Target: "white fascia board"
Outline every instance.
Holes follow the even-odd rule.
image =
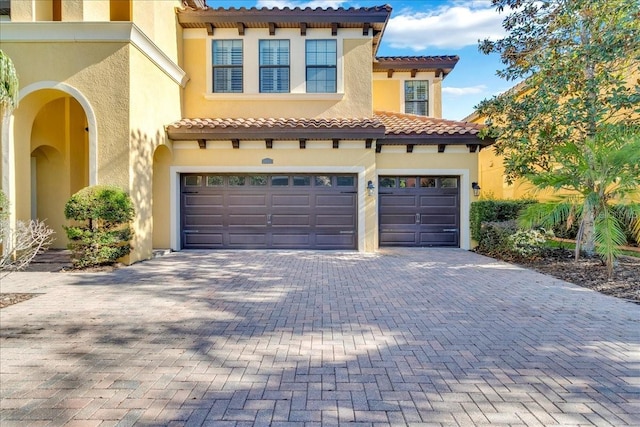
[[[71,42],[75,43],[82,42],[115,42],[130,43],[134,46],[161,70],[183,88],[189,79],[185,71],[170,58],[132,22],[7,22],[2,24],[2,43],[40,43]]]

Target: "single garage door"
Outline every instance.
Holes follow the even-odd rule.
[[[332,249],[357,249],[357,175],[281,174],[277,175],[257,174],[181,174],[181,243],[183,249],[246,248]]]
[[[379,242],[381,246],[440,246],[459,247],[459,177],[409,176],[380,176],[379,181]]]

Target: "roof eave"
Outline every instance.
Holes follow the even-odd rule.
[[[409,144],[418,145],[437,145],[441,144],[452,145],[466,145],[471,144],[476,145],[480,145],[484,147],[489,146],[495,142],[489,138],[482,138],[475,134],[460,135],[458,134],[451,135],[443,134],[414,134],[412,135],[394,135],[384,136],[386,137],[377,141],[378,145],[405,145]]]
[[[230,128],[219,129],[201,128],[174,128],[170,126],[167,129],[167,133],[170,139],[175,140],[197,140],[201,139],[210,140],[230,140],[234,139],[245,140],[263,140],[267,139],[280,140],[297,140],[301,139],[314,140],[321,140],[344,139],[352,140],[369,139],[378,139],[384,137],[384,128],[351,128],[347,129],[333,128],[314,129],[300,128],[283,129],[261,128],[252,129]]]

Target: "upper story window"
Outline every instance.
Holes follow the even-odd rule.
[[[286,93],[290,91],[290,66],[289,53],[290,51],[289,40],[260,40],[259,43],[259,89],[261,93]]]
[[[213,72],[213,84],[212,88],[214,93],[239,93],[243,92],[243,47],[242,40],[214,40],[212,44]]]
[[[405,81],[405,113],[410,114],[422,115],[427,116],[428,114],[428,80],[411,80],[409,81]]]
[[[337,45],[335,40],[306,40],[306,89],[308,93],[337,93],[337,71],[336,67],[337,61]]]

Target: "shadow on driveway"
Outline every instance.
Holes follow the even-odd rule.
[[[341,425],[401,425],[415,423],[518,425],[639,425],[640,417],[637,404],[640,396],[640,307],[539,274],[458,249],[392,249],[373,254],[345,252],[247,251],[181,252],[106,273],[88,274],[50,273],[55,279],[41,297],[1,310],[1,425],[60,425],[74,421],[148,425]],[[16,279],[27,280],[29,273],[20,273]]]

